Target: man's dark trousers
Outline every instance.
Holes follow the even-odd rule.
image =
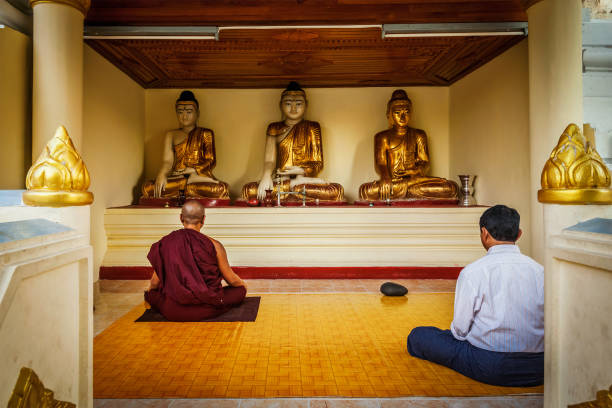
[[[494,352],[478,348],[465,341],[456,340],[450,330],[441,330],[435,327],[417,327],[411,331],[407,341],[408,352],[412,356],[431,361],[450,368],[466,376],[481,382],[493,385],[518,387],[525,386],[535,386],[543,384],[544,372],[544,353],[504,352]]]

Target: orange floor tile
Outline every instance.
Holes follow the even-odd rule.
[[[133,323],[144,310],[142,305],[136,307],[94,339],[94,398],[237,398],[335,396],[362,397],[439,396],[480,396],[543,392],[543,387],[513,388],[489,386],[469,379],[449,369],[409,356],[406,350],[406,338],[413,326],[432,325],[448,329],[452,318],[454,294],[411,294],[407,297],[389,298],[374,294],[263,294],[257,322],[217,323]]]

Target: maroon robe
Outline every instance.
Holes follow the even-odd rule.
[[[168,320],[179,321],[197,321],[213,317],[226,311],[233,305],[241,303],[247,291],[242,287],[222,287],[222,276],[218,264],[216,250],[211,240],[206,236],[197,231],[185,228],[171,233],[152,245],[148,255],[149,260],[160,280],[158,288],[145,293],[145,299],[150,303],[152,307],[160,311]]]

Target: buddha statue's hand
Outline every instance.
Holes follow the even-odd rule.
[[[191,167],[186,167],[181,169],[175,170],[169,175],[172,177],[178,177],[186,175],[184,174],[191,175],[196,175],[197,173],[195,169]]]
[[[257,197],[260,200],[264,200],[266,196],[266,190],[272,190],[274,186],[273,183],[271,176],[264,176],[260,181],[258,186]]]
[[[267,131],[267,136],[277,137],[280,136],[284,136],[290,129],[291,131],[292,126],[284,126],[280,128],[273,127],[269,127]]]
[[[297,166],[289,166],[281,170],[277,170],[277,174],[282,175],[303,175],[305,174],[305,170],[301,167]]]
[[[157,198],[161,197],[163,191],[167,183],[167,176],[164,174],[159,174],[156,179],[155,184],[155,197]]]
[[[303,184],[327,184],[327,183],[324,179],[318,178],[309,177],[305,177],[301,175],[298,175],[298,176],[290,180],[290,188]]]
[[[379,191],[381,200],[386,200],[391,198],[392,192],[393,189],[391,180],[387,179],[381,179],[380,182],[380,186]]]

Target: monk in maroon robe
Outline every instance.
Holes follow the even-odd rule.
[[[171,233],[152,245],[148,258],[154,269],[149,290],[145,292],[145,300],[169,321],[199,321],[215,317],[242,303],[246,295],[246,285],[239,276],[235,274],[229,265],[226,252],[222,244],[200,232],[204,222],[204,207],[197,201],[189,201],[183,206],[180,217],[184,228]],[[229,286],[222,287],[222,280],[226,281]]]

